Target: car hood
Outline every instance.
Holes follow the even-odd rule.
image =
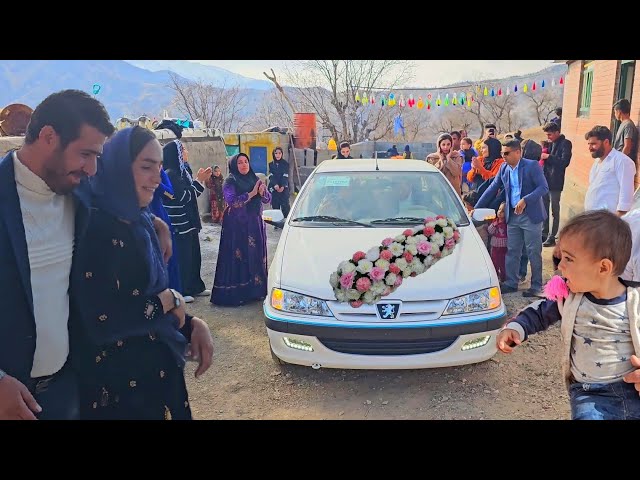
[[[282,255],[280,278],[282,288],[327,300],[334,300],[335,296],[329,282],[330,274],[337,270],[339,263],[350,258],[357,250],[366,251],[373,246],[379,245],[384,238],[399,235],[405,228],[321,228],[289,227]],[[452,254],[440,260],[423,273],[411,278],[407,278],[393,296],[405,301],[438,300],[452,298],[479,290],[491,287],[491,277],[488,265],[490,258],[487,250],[472,226],[460,227],[461,241],[454,249]]]

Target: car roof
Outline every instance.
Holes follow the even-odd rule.
[[[354,171],[361,172],[372,172],[376,171],[376,159],[368,158],[364,159],[336,159],[326,160],[319,164],[315,173],[346,172]],[[424,160],[404,159],[377,159],[377,163],[379,171],[396,172],[416,171],[427,172],[438,172],[439,170]]]

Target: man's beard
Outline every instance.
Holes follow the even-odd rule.
[[[601,147],[599,149],[591,153],[593,159],[594,158],[602,158],[602,157],[604,154],[604,149],[605,148]]]

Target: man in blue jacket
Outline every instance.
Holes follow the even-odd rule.
[[[487,206],[502,187],[505,192],[505,218],[507,225],[507,252],[506,261],[507,279],[501,286],[502,293],[512,293],[518,291],[518,272],[524,243],[531,265],[531,288],[522,294],[527,297],[542,296],[542,224],[548,215],[545,211],[542,197],[550,190],[538,161],[523,158],[520,142],[514,139],[502,144],[502,157],[506,160],[493,181],[478,201],[475,207],[482,208]]]

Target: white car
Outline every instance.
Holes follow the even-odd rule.
[[[280,223],[283,229],[268,276],[268,294],[264,304],[265,321],[273,357],[276,362],[331,368],[366,369],[406,369],[454,366],[486,361],[496,353],[495,336],[506,320],[506,310],[500,293],[498,277],[488,252],[458,196],[442,173],[425,161],[386,159],[325,160],[312,173],[297,196],[287,219]],[[381,243],[384,238],[396,236],[406,229],[423,223],[424,218],[441,214],[455,220],[462,238],[450,256],[443,258],[422,274],[405,280],[397,290],[377,303],[353,308],[350,304],[337,301],[329,280],[341,261],[349,259],[358,250],[365,251]],[[264,211],[263,218],[272,224],[283,218],[279,210]],[[475,218],[484,218],[485,212],[476,211]]]

